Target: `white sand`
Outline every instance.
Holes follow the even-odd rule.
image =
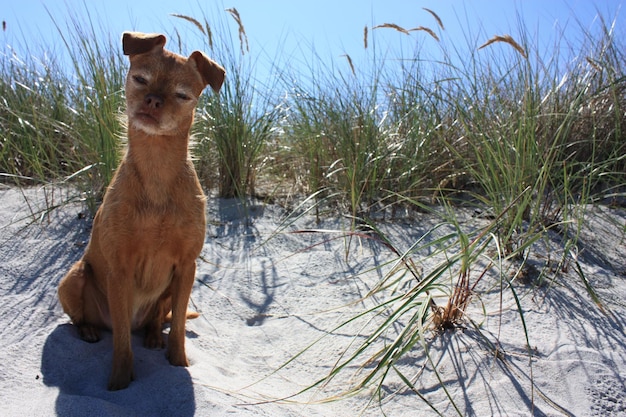
[[[37,220],[30,213],[61,202],[65,196],[58,190],[46,202],[42,190],[22,190],[0,188],[0,416],[116,416],[120,415],[237,416],[353,416],[357,415],[424,416],[437,414],[392,373],[383,387],[384,397],[380,401],[368,392],[330,403],[316,402],[347,388],[356,365],[327,386],[281,401],[328,374],[345,348],[356,347],[381,319],[367,327],[362,319],[329,334],[336,325],[374,305],[372,300],[357,302],[389,269],[394,256],[382,245],[371,240],[354,238],[348,247],[340,233],[292,233],[297,230],[347,228],[345,220],[327,219],[318,225],[311,216],[304,216],[280,231],[286,212],[276,206],[249,205],[247,213],[234,201],[210,200],[208,214],[209,226],[190,306],[203,314],[188,324],[186,346],[191,365],[188,369],[169,366],[163,351],[143,349],[140,333],[133,338],[136,380],[125,391],[107,392],[106,387],[112,354],[110,333],[105,332],[100,343],[84,343],[61,310],[56,294],[57,284],[72,263],[80,257],[89,236],[89,219],[79,219],[80,204],[68,204]],[[581,237],[579,262],[584,272],[612,313],[605,316],[594,304],[572,266],[542,288],[517,284],[533,354],[531,367],[520,317],[509,289],[502,299],[491,275],[481,281],[481,297],[471,305],[469,316],[482,326],[479,332],[471,326],[428,338],[431,357],[452,399],[464,415],[626,415],[626,337],[624,333],[626,302],[626,243],[623,238],[626,212],[597,207]],[[422,373],[414,386],[446,417],[456,413],[419,345],[397,365],[410,378]],[[437,221],[420,213],[394,222],[381,222],[381,228],[404,251]],[[540,267],[547,262],[545,246],[559,247],[547,241],[533,249],[530,260]],[[498,339],[505,354],[498,360],[488,345]],[[467,216],[465,227],[479,226],[481,221]],[[319,338],[319,342],[289,363],[293,357]],[[387,333],[384,340],[389,344],[395,335]],[[433,265],[421,262],[424,271]]]

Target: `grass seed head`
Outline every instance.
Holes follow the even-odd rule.
[[[206,31],[202,25],[199,21],[192,17],[180,14],[170,14],[171,16],[185,20],[193,24],[205,35],[207,35]]]
[[[373,29],[386,28],[390,28],[402,33],[409,35],[409,31],[403,28],[396,24],[390,23],[383,23],[385,24],[378,25],[374,27],[373,28]]]
[[[249,51],[248,38],[238,10],[234,8],[225,9],[234,19],[238,26],[238,31],[241,49],[242,55]]]
[[[427,8],[423,8],[423,10],[424,10],[432,15],[436,20],[438,24],[442,30],[445,30],[445,28],[439,16],[433,11]]]
[[[514,40],[509,34],[501,36],[497,35],[490,39],[484,44],[479,47],[479,50],[484,48],[494,43],[501,42],[506,43],[510,45],[516,50],[526,59],[528,58],[526,52],[522,46]]]
[[[365,49],[369,48],[368,47],[368,28],[367,24],[364,28],[363,34],[364,48]]]
[[[439,42],[439,38],[432,29],[422,26],[421,26],[408,30],[411,31],[424,31],[426,32],[437,41]]]
[[[354,75],[356,75],[354,66],[351,57],[347,54],[345,54],[341,56],[344,56],[347,60],[349,65],[352,73]]]

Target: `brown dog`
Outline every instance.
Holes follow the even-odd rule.
[[[189,134],[197,101],[204,88],[209,84],[217,93],[224,81],[225,70],[198,50],[186,58],[163,49],[166,39],[163,35],[151,35],[125,32],[123,36],[123,49],[131,63],[125,86],[128,122],[128,145],[126,153],[107,190],[102,204],[95,216],[91,238],[82,259],[75,264],[60,283],[58,294],[63,308],[77,327],[82,338],[92,343],[99,340],[99,328],[111,328],[113,336],[113,362],[108,387],[112,391],[127,388],[133,377],[133,356],[131,346],[131,330],[146,329],[144,344],[151,348],[163,347],[162,324],[171,311],[171,327],[166,355],[173,366],[188,366],[184,343],[188,301],[195,278],[196,260],[203,246],[205,233],[205,198],[188,153]]]

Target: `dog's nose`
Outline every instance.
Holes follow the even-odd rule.
[[[153,94],[149,94],[147,95],[146,95],[144,100],[144,104],[150,108],[157,109],[163,106],[163,100],[160,96]]]

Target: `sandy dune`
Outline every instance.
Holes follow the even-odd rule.
[[[110,332],[96,344],[82,342],[57,303],[56,288],[63,274],[80,255],[89,236],[89,222],[80,203],[64,204],[42,216],[41,209],[61,203],[67,195],[62,191],[48,192],[5,188],[0,190],[0,394],[3,416],[122,416],[126,415],[229,416],[395,416],[436,415],[435,411],[407,387],[396,374],[390,373],[379,399],[367,391],[333,402],[321,401],[349,387],[358,366],[349,367],[329,384],[292,396],[327,375],[345,350],[353,351],[384,317],[363,318],[336,329],[339,324],[373,306],[381,298],[359,301],[392,267],[395,256],[380,243],[362,236],[344,237],[349,224],[345,219],[327,218],[319,224],[308,214],[284,223],[287,213],[278,206],[213,199],[209,203],[207,236],[191,301],[201,317],[187,323],[187,351],[192,365],[187,369],[169,366],[163,351],[143,349],[140,335],[134,335],[135,380],[126,391],[108,392],[106,386],[112,353]],[[431,362],[419,346],[406,354],[396,367],[415,380],[415,388],[444,416],[457,414],[432,368],[436,367],[444,385],[460,412],[466,415],[564,415],[587,416],[626,415],[626,243],[624,235],[626,212],[600,206],[591,209],[588,225],[580,237],[580,266],[608,309],[606,315],[593,302],[572,266],[541,287],[516,283],[530,340],[531,361],[519,313],[511,291],[500,291],[493,278],[486,276],[468,313],[479,329],[468,322],[466,327],[436,335],[430,331],[427,341]],[[379,227],[405,251],[438,221],[423,213],[391,221],[380,221]],[[530,260],[539,266],[548,264],[548,247],[558,248],[556,234],[533,249]],[[466,227],[480,226],[483,221],[466,215]],[[380,338],[378,348],[393,341],[393,333]],[[493,343],[499,343],[501,355],[494,355]],[[426,270],[432,266],[426,262],[419,266]],[[365,364],[366,371],[376,365]]]

